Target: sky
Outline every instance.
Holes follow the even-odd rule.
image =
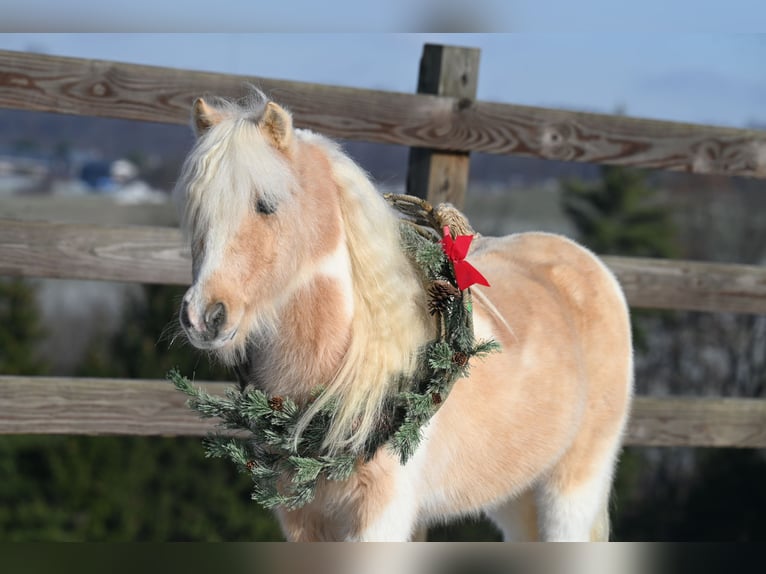
[[[555,33],[619,31],[624,32],[766,32],[766,3],[762,0],[572,0],[345,0],[284,0],[265,2],[250,0],[132,0],[128,2],[107,2],[99,0],[4,0],[0,31],[43,32],[105,31],[190,32],[210,31],[231,32],[362,32],[465,31]]]
[[[631,116],[738,127],[756,124],[766,127],[766,34],[639,32],[584,33],[536,32],[488,34],[380,33],[201,34],[131,33],[92,34],[0,33],[0,50],[34,50],[42,53],[351,86],[409,92],[415,91],[420,56],[424,42],[476,47],[481,49],[478,96],[481,100],[609,113],[619,109]]]

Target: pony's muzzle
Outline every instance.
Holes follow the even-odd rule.
[[[212,341],[219,335],[226,321],[227,314],[226,307],[223,302],[216,302],[211,304],[206,308],[201,321],[199,320],[199,316],[190,309],[188,301],[183,300],[179,315],[179,319],[182,326],[193,339],[200,339],[204,341]]]

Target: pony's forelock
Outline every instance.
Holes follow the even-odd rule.
[[[295,179],[286,161],[271,145],[258,126],[269,99],[261,92],[253,89],[246,97],[236,102],[219,98],[209,98],[209,105],[213,106],[222,118],[199,138],[183,164],[178,182],[174,190],[174,196],[181,209],[182,230],[194,246],[203,240],[208,230],[215,230],[222,236],[228,236],[236,230],[243,214],[256,209],[259,199],[271,207],[278,209],[279,204],[288,200],[295,187]]]

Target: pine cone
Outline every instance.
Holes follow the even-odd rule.
[[[436,392],[431,394],[431,396],[433,404],[438,405],[442,402],[442,398],[440,392]]]
[[[387,413],[381,415],[376,428],[376,432],[384,436],[388,436],[394,432],[393,416]]]
[[[283,407],[284,399],[280,396],[274,396],[269,399],[268,404],[271,409],[275,411],[282,411]]]
[[[435,280],[429,289],[429,314],[434,315],[437,313],[443,313],[447,308],[447,306],[452,299],[460,296],[460,291],[448,281],[444,280]]]
[[[246,463],[246,467],[248,471],[252,472],[256,465],[255,461],[251,460],[250,460]]]
[[[453,363],[454,363],[460,367],[464,367],[468,362],[469,358],[467,354],[459,351],[454,353],[452,359]]]

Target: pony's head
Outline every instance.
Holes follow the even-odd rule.
[[[183,203],[183,227],[191,244],[193,283],[184,296],[180,312],[180,322],[191,343],[198,348],[211,351],[226,363],[239,359],[251,334],[274,328],[274,316],[280,305],[310,274],[322,257],[329,255],[340,241],[341,228],[337,194],[326,160],[301,148],[301,158],[297,158],[296,132],[288,111],[256,92],[244,103],[199,99],[194,103],[192,116],[197,142],[184,164],[175,193]]]

